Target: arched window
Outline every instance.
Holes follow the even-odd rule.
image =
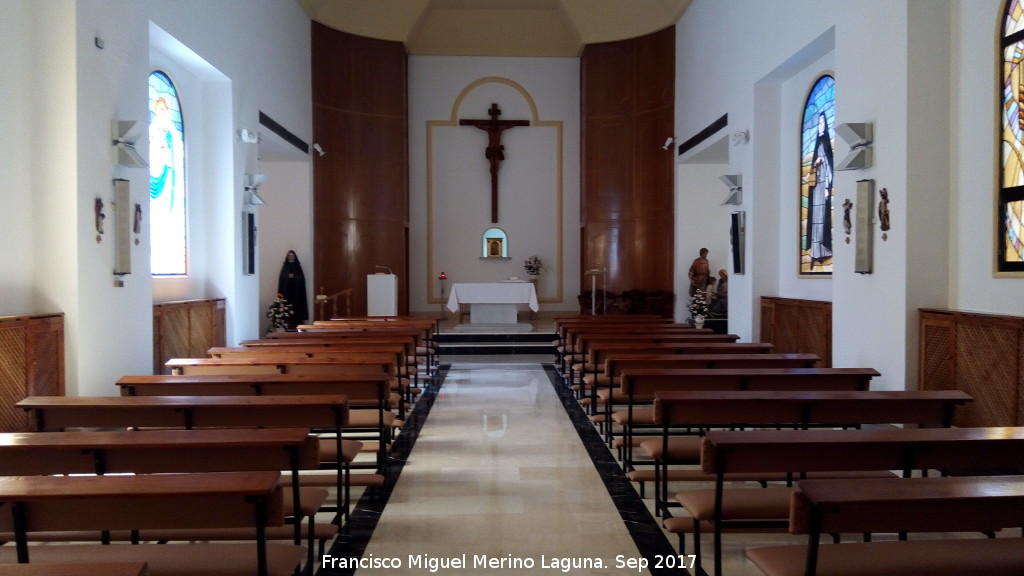
[[[1024,254],[1022,248],[1024,213],[1024,164],[1022,150],[1024,139],[1024,117],[1020,111],[1024,101],[1024,79],[1021,72],[1022,59],[1024,55],[1024,10],[1019,0],[1007,0],[1003,17],[1002,50],[1001,133],[1001,171],[998,207],[997,270],[1007,272],[1024,272]]]
[[[186,213],[186,200],[184,158],[184,135],[182,115],[177,89],[167,74],[161,71],[155,71],[149,75],[149,130],[151,273],[155,275],[183,275],[187,273]]]
[[[833,219],[833,178],[834,170],[833,149],[835,134],[835,82],[832,76],[827,74],[819,77],[812,86],[804,104],[801,127],[800,225],[800,276],[831,276],[833,261],[832,229]]]

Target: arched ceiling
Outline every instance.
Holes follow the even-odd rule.
[[[579,57],[584,45],[621,40],[645,35],[675,24],[692,0],[296,0],[313,20],[332,28],[360,36],[402,42],[410,55],[538,57]]]

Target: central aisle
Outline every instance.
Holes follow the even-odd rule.
[[[566,573],[588,575],[640,573],[616,564],[616,556],[636,561],[642,556],[543,367],[538,364],[456,364],[450,368],[362,557],[401,561],[401,568],[359,569],[357,574],[495,574]],[[515,568],[491,568],[474,563],[476,556],[495,562],[515,563]],[[466,566],[450,565],[465,558]]]

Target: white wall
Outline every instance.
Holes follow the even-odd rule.
[[[68,394],[97,395],[114,393],[114,381],[123,374],[151,373],[153,283],[149,275],[148,229],[132,251],[132,273],[124,277],[124,287],[114,287],[112,178],[130,179],[132,203],[146,205],[146,169],[114,166],[111,160],[111,120],[146,120],[151,22],[190,49],[197,60],[179,62],[183,70],[205,61],[220,77],[207,77],[182,99],[191,107],[195,169],[196,213],[189,216],[196,233],[191,246],[194,258],[205,262],[180,293],[188,297],[227,297],[229,341],[259,335],[260,315],[257,278],[241,276],[240,217],[243,172],[255,161],[255,151],[239,144],[236,134],[239,127],[256,128],[261,110],[303,138],[311,136],[309,20],[298,4],[273,0],[202,1],[113,3],[100,0],[56,0],[44,3],[17,0],[7,3],[0,31],[0,57],[5,75],[0,98],[5,110],[0,169],[6,175],[0,224],[5,230],[5,249],[0,261],[0,314],[64,312]],[[93,208],[96,197],[103,199],[107,216],[105,231],[98,243]],[[309,178],[298,182],[300,195],[309,196]]]
[[[751,145],[732,148],[730,165],[744,174],[744,206],[748,215],[748,277],[733,278],[730,288],[730,329],[746,337],[758,333],[757,300],[763,295],[832,300],[834,364],[838,366],[871,365],[883,373],[876,386],[895,389],[917,386],[917,309],[923,307],[948,307],[993,313],[1022,314],[1021,278],[994,278],[993,266],[996,106],[996,34],[1001,6],[999,0],[926,2],[921,0],[858,3],[793,1],[785,3],[696,1],[677,24],[677,134],[684,140],[726,112],[730,131],[752,126]],[[835,205],[854,194],[857,179],[874,179],[875,187],[889,190],[892,227],[885,239],[874,224],[874,267],[870,275],[853,273],[854,247],[838,241],[832,280],[799,280],[795,273],[796,234],[795,185],[797,128],[793,120],[813,77],[827,68],[835,72],[838,122],[873,122],[875,126],[874,165],[866,170],[837,172]],[[714,22],[730,21],[743,35],[716,35]],[[836,146],[837,159],[844,157],[849,149],[841,140]],[[841,210],[836,210],[837,239],[841,239]]]
[[[730,215],[736,207],[722,204],[729,190],[720,180],[720,176],[730,173],[728,164],[707,164],[683,163],[678,166],[676,221],[676,243],[674,288],[678,303],[675,308],[675,319],[681,323],[690,316],[687,310],[689,281],[687,273],[692,262],[698,255],[701,248],[706,247],[709,251],[708,258],[712,275],[717,281],[719,269],[725,269],[732,278],[732,268],[730,238]]]
[[[301,162],[261,162],[258,171],[268,176],[267,182],[260,188],[260,195],[267,204],[253,208],[258,214],[259,228],[257,236],[259,246],[258,267],[261,334],[267,332],[270,322],[264,313],[277,294],[279,273],[289,250],[294,250],[302,267],[306,282],[309,319],[315,312],[314,307],[313,265],[312,200],[310,195],[303,192],[311,188],[310,164]]]
[[[449,286],[456,282],[496,281],[513,276],[524,277],[523,260],[537,254],[547,268],[537,285],[542,311],[576,310],[579,287],[579,67],[578,59],[412,57],[409,62],[410,220],[410,311],[436,313],[441,307],[439,273],[445,271]],[[470,126],[457,126],[460,118],[485,118],[492,102],[500,106],[503,120],[531,120],[531,126],[509,129],[501,135],[506,154],[499,171],[499,223],[490,223],[490,173],[484,154],[488,134]],[[508,260],[481,259],[481,235],[492,226],[503,228],[508,237]]]
[[[4,171],[5,184],[0,192],[3,208],[0,212],[0,228],[5,231],[5,249],[0,251],[0,315],[15,315],[36,312],[33,295],[33,277],[36,267],[32,252],[24,248],[31,245],[33,231],[32,227],[36,181],[30,159],[37,154],[35,149],[40,145],[34,136],[33,123],[40,120],[31,114],[33,100],[39,91],[25,87],[34,87],[36,82],[33,72],[38,66],[35,59],[39,54],[28,49],[37,32],[32,20],[32,0],[16,0],[5,4],[5,17],[0,20],[0,66],[5,78],[0,84],[0,101],[6,112],[0,116],[0,133],[21,135],[25,138],[0,137],[0,157]]]

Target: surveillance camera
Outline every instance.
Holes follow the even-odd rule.
[[[667,150],[672,145],[674,141],[674,137],[671,137],[667,138],[663,146],[663,149]]]
[[[318,143],[313,143],[312,147],[319,155],[319,156],[323,157],[326,153]]]

